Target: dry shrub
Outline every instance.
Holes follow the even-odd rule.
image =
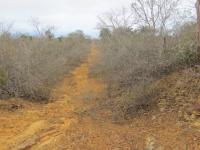
[[[150,107],[153,107],[155,103],[154,98],[159,93],[159,89],[151,86],[151,83],[174,70],[178,69],[187,65],[191,65],[197,61],[195,50],[196,49],[195,34],[191,31],[195,31],[195,23],[188,23],[178,27],[171,33],[170,33],[165,37],[167,42],[167,47],[163,47],[163,37],[159,33],[155,33],[155,31],[145,28],[134,30],[123,28],[114,29],[112,32],[107,29],[103,29],[101,36],[101,40],[99,40],[98,44],[101,54],[99,63],[94,66],[92,66],[91,71],[95,76],[101,76],[108,84],[108,93],[106,98],[107,100],[102,105],[110,107],[116,112],[117,116],[120,116],[118,112],[126,118],[142,110],[150,110]]]
[[[56,39],[57,38],[41,37],[31,37],[27,36],[15,37],[7,33],[3,33],[0,37],[0,97],[7,96],[24,97],[39,100],[44,100],[48,99],[51,90],[55,84],[59,81],[70,71],[76,66],[80,64],[85,57],[89,49],[90,41],[84,37],[80,36],[72,36]]]

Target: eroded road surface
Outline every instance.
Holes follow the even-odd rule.
[[[8,101],[15,103],[23,103],[24,108],[11,112],[13,111],[0,110],[0,150],[140,150],[153,147],[159,150],[180,150],[185,149],[198,150],[199,142],[194,139],[198,140],[193,132],[184,130],[178,124],[176,115],[172,113],[159,113],[154,112],[138,116],[127,123],[123,124],[116,124],[111,121],[104,120],[105,115],[109,114],[109,112],[102,112],[98,115],[101,119],[95,118],[95,113],[92,117],[84,113],[95,105],[95,99],[93,102],[91,99],[105,90],[106,85],[98,80],[89,77],[89,66],[97,61],[98,51],[94,44],[91,47],[91,52],[86,61],[74,70],[71,74],[66,76],[63,82],[57,85],[51,96],[51,103],[42,105],[15,99]]]

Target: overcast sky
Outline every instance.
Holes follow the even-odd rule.
[[[132,0],[0,0],[0,21],[5,23],[14,22],[14,29],[23,33],[30,32],[33,30],[30,24],[30,17],[38,18],[42,24],[47,25],[52,25],[56,27],[56,32],[62,34],[66,34],[73,31],[77,29],[81,29],[87,34],[93,36],[97,36],[98,32],[95,28],[97,23],[97,16],[112,9],[119,8],[123,6],[128,6]]]

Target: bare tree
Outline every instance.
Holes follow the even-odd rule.
[[[179,2],[179,0],[134,0],[134,1],[131,6],[134,16],[138,23],[138,26],[146,26],[154,30],[154,32],[158,31],[161,33],[159,34],[163,36],[163,49],[166,50],[166,42],[167,24],[169,23],[170,19],[172,16],[174,14]]]
[[[158,31],[163,38],[163,47],[164,51],[167,49],[166,38],[168,31],[167,32],[169,25],[168,24],[170,23],[172,16],[174,16],[180,0],[133,0],[133,2],[131,5],[131,10],[126,8],[123,8],[119,10],[109,12],[99,17],[99,22],[98,26],[100,29],[104,28],[108,28],[114,30],[118,28],[133,29],[133,28],[142,27],[147,27],[153,31],[155,35]]]
[[[54,26],[50,26],[44,27],[40,22],[38,18],[34,18],[32,17],[30,21],[30,22],[34,29],[36,35],[40,37],[45,37],[50,38],[50,39],[54,37],[55,28]]]
[[[99,21],[98,28],[102,29],[103,28],[108,28],[112,30],[114,29],[121,28],[129,28],[129,29],[133,27],[135,23],[133,20],[132,16],[132,12],[131,12],[127,9],[124,7],[122,7],[122,8],[118,10],[114,10],[103,14],[103,15],[98,17]]]
[[[39,36],[43,36],[42,29],[38,18],[34,18],[32,17],[30,21],[30,22],[32,25],[34,29],[36,34]]]
[[[178,5],[179,0],[134,0],[134,1],[131,6],[135,19],[137,19],[138,25],[143,26],[147,26],[150,28],[164,32],[166,30],[166,26],[168,22],[175,11]]]
[[[0,33],[3,34],[9,34],[12,28],[13,28],[14,22],[8,23],[9,24],[1,23],[0,21]]]

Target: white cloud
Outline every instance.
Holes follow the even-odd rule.
[[[14,21],[14,26],[16,30],[20,30],[22,32],[29,32],[31,29],[29,21],[31,17],[38,17],[42,24],[55,25],[59,33],[65,32],[63,33],[74,31],[75,29],[79,29],[83,30],[89,34],[93,34],[96,33],[95,29],[97,21],[97,16],[100,14],[112,9],[128,5],[132,0],[0,0],[0,22],[10,22]]]

